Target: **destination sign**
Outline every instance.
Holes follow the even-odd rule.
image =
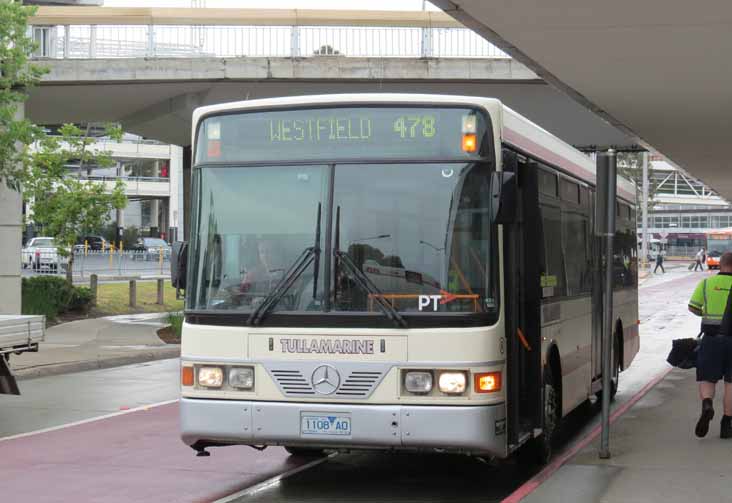
[[[209,117],[203,121],[197,133],[196,163],[227,162],[280,161],[373,159],[474,158],[488,155],[491,141],[485,141],[486,116],[477,110],[465,108],[348,107],[340,108],[297,109],[282,111],[240,113]],[[463,138],[468,133],[474,137],[474,144],[468,143],[473,150],[467,150]]]

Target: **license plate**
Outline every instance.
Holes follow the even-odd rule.
[[[306,435],[351,436],[351,419],[349,415],[341,414],[315,415],[304,414],[301,417],[301,434]]]

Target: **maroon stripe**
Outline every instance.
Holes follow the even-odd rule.
[[[595,183],[596,179],[595,173],[576,163],[571,160],[561,156],[521,134],[504,126],[503,131],[503,137],[505,141],[525,151],[549,162],[578,177],[591,183]],[[626,198],[631,201],[635,201],[635,194],[626,191],[620,187],[617,187],[618,194]]]

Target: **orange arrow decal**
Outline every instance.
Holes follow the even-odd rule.
[[[446,291],[442,290],[440,290],[442,297],[439,303],[442,305],[442,304],[446,304],[453,301],[457,299],[457,296]]]

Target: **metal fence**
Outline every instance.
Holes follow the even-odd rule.
[[[308,57],[335,55],[356,57],[447,58],[509,58],[508,55],[470,30],[461,28],[310,26],[211,26],[165,25],[65,25],[61,26],[32,26],[32,35],[39,44],[36,58],[72,59],[164,57]]]
[[[117,276],[123,277],[132,276],[169,276],[170,270],[170,259],[169,252],[150,252],[131,250],[115,251],[87,250],[76,248],[74,252],[72,270],[74,281],[87,281],[92,273],[109,278]],[[22,264],[25,276],[44,275],[66,275],[68,267],[68,257],[64,257],[52,251],[42,251],[31,254],[24,254]]]

